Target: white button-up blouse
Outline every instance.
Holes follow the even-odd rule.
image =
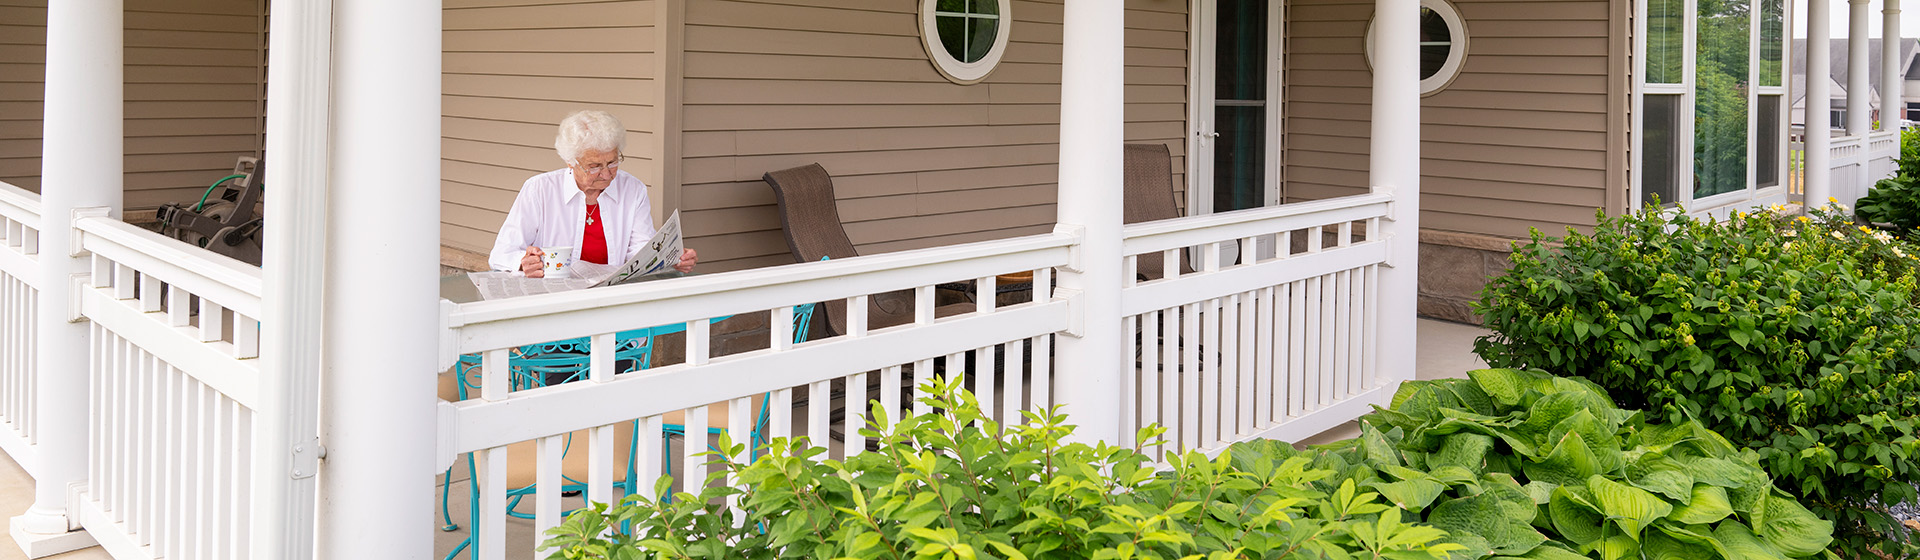
[[[573,247],[577,259],[583,239],[586,213],[585,195],[577,186],[570,167],[535,175],[526,181],[500,229],[489,258],[491,269],[517,272],[526,247]],[[600,212],[610,265],[619,265],[639,251],[657,232],[652,216],[646,186],[637,178],[621,170],[599,199]]]

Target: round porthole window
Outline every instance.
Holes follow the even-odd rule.
[[[963,84],[975,83],[985,78],[1001,59],[1009,40],[1011,0],[921,0],[921,35],[929,56],[937,69],[951,81]]]
[[[1444,89],[1458,74],[1467,52],[1467,33],[1462,19],[1457,10],[1446,0],[1421,0],[1421,13],[1419,21],[1420,85],[1423,96]],[[1369,22],[1366,45],[1368,62],[1371,67],[1375,37],[1373,23]]]

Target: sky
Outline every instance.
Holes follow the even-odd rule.
[[[1920,0],[1906,0],[1900,3],[1901,35],[1907,38],[1920,37]],[[1831,10],[1830,28],[1831,38],[1841,38],[1847,36],[1849,3],[1847,0],[1828,0]],[[1877,38],[1881,36],[1883,3],[1879,0],[1870,0],[1868,4],[1870,37]],[[1794,20],[1795,28],[1794,37],[1803,38],[1807,36],[1805,16],[1808,0],[1790,0],[1795,10]]]

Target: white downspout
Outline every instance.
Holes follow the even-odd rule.
[[[88,273],[88,259],[74,257],[72,222],[76,208],[107,208],[111,216],[120,217],[123,197],[124,142],[123,43],[124,6],[121,0],[75,0],[48,3],[47,13],[41,202],[42,206],[36,354],[36,440],[38,468],[34,486],[34,502],[24,515],[12,519],[11,532],[29,557],[42,557],[95,544],[91,537],[80,531],[81,521],[68,501],[70,484],[86,481],[89,404],[88,326],[84,320],[69,320],[78,276]]]
[[[274,192],[267,200],[264,228],[261,359],[261,409],[285,412],[256,416],[255,450],[263,450],[253,471],[256,500],[263,511],[286,514],[260,518],[250,557],[305,559],[314,557],[317,524],[316,477],[321,450],[318,440],[324,269],[326,245],[331,27],[331,1],[272,0],[270,10],[269,53],[264,172]]]
[[[341,210],[328,215],[325,282],[321,436],[328,453],[319,479],[320,513],[318,557],[325,559],[395,558],[427,560],[433,553],[433,494],[436,382],[439,330],[438,284],[440,227],[441,3],[335,0],[334,6],[333,138],[328,207]]]
[[[1376,0],[1370,153],[1370,183],[1374,192],[1392,194],[1391,208],[1382,228],[1389,245],[1388,265],[1381,268],[1378,297],[1379,329],[1374,352],[1378,384],[1387,385],[1411,379],[1415,367],[1419,224],[1420,210],[1420,114],[1418,0]]]
[[[1083,236],[1073,263],[1058,276],[1058,297],[1074,298],[1077,331],[1057,338],[1057,401],[1080,427],[1074,438],[1084,442],[1120,443],[1121,385],[1125,374],[1120,313],[1122,206],[1122,156],[1124,109],[1124,5],[1114,0],[1066,0],[1064,14],[1057,228],[1081,230]]]
[[[1830,15],[1829,0],[1808,0],[1808,32],[1805,81],[1806,91],[1803,115],[1805,139],[1805,162],[1802,170],[1805,175],[1805,190],[1804,203],[1808,209],[1826,204],[1832,194],[1831,145],[1832,141],[1831,112],[1831,42],[1829,27]]]

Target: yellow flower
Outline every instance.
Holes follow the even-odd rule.
[[[1799,222],[1806,223],[1810,223],[1811,219],[1807,216],[1802,215],[1797,218]]]
[[[1829,203],[1837,204],[1837,198],[1829,196],[1828,199]]]

